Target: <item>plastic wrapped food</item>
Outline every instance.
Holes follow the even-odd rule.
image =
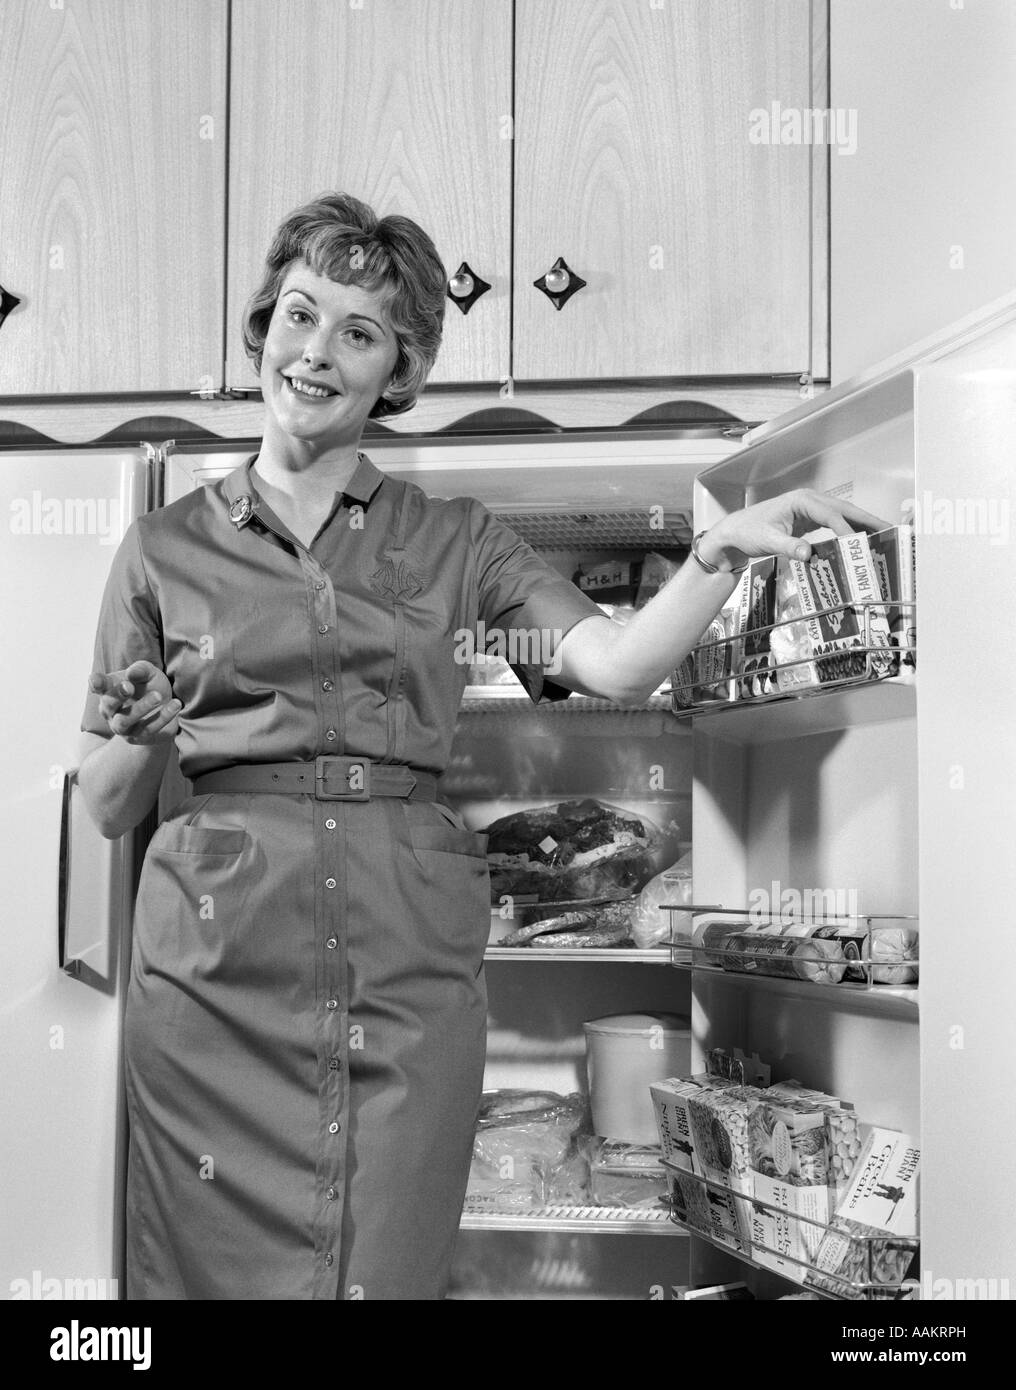
[[[631,944],[631,916],[635,899],[595,904],[532,921],[514,930],[499,940],[498,946],[520,947],[589,949],[626,946]]]
[[[872,962],[872,983],[898,985],[916,982],[918,978],[918,967],[917,963],[919,937],[916,929],[902,928],[873,928],[865,945],[864,959]]]
[[[593,1205],[631,1209],[653,1209],[665,1204],[668,1188],[667,1173],[662,1163],[660,1148],[598,1138],[582,1141],[589,1161],[589,1185]]]
[[[483,1093],[466,1196],[470,1210],[521,1211],[555,1202],[583,1200],[587,1191],[586,1162],[575,1146],[576,1135],[589,1130],[587,1100],[576,1092],[565,1096],[555,1093],[508,1090]]]
[[[576,899],[625,898],[639,891],[660,867],[658,860],[662,841],[662,831],[645,818],[589,798],[512,813],[487,826],[492,903],[501,903],[505,896],[534,898],[542,902],[562,902]]]
[[[821,984],[839,984],[847,968],[842,945],[836,940],[825,939],[815,934],[815,929],[804,928],[782,935],[767,929],[754,933],[733,932],[724,941],[722,963],[724,970],[802,979]]]
[[[631,934],[638,948],[647,949],[671,940],[672,925],[670,912],[663,909],[662,904],[690,904],[692,900],[692,852],[688,851],[672,866],[653,877],[642,890],[633,908],[631,916]],[[675,914],[674,929],[680,929],[683,917],[686,925],[690,919],[687,914]]]

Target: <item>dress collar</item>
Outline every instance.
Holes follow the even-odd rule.
[[[254,516],[262,499],[251,471],[258,455],[254,454],[225,477],[223,484],[224,495],[229,506],[229,519],[238,527],[243,526]],[[354,472],[343,490],[335,494],[336,504],[344,496],[365,505],[371,501],[384,479],[384,475],[361,450],[358,454],[358,462]]]

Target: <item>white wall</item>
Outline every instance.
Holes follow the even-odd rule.
[[[830,107],[856,109],[857,150],[851,154],[831,150],[831,378],[835,384],[1016,287],[1016,0],[830,0]],[[950,268],[954,247],[962,248],[963,268]]]

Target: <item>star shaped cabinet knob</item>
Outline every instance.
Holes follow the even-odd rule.
[[[21,301],[19,298],[8,291],[0,284],[0,327],[10,313]]]
[[[581,278],[567,264],[560,256],[548,271],[533,283],[535,287],[542,291],[554,305],[557,310],[561,310],[570,297],[586,285],[586,281]]]
[[[458,269],[448,282],[447,295],[459,308],[463,314],[467,314],[477,299],[491,289],[491,285],[484,281],[463,261]]]

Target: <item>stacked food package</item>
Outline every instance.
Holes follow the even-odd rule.
[[[671,1176],[671,1206],[677,1220],[794,1282],[841,1298],[893,1297],[914,1255],[917,1227],[917,1179],[921,1153],[911,1138],[899,1132],[862,1124],[848,1102],[790,1081],[764,1087],[738,1084],[727,1077],[709,1074],[668,1079],[651,1086],[663,1157]]]
[[[916,661],[915,552],[913,527],[895,526],[871,535],[860,531],[813,542],[810,561],[771,556],[750,561],[727,604],[674,675],[673,702],[676,708],[798,691],[836,681],[912,675]]]

